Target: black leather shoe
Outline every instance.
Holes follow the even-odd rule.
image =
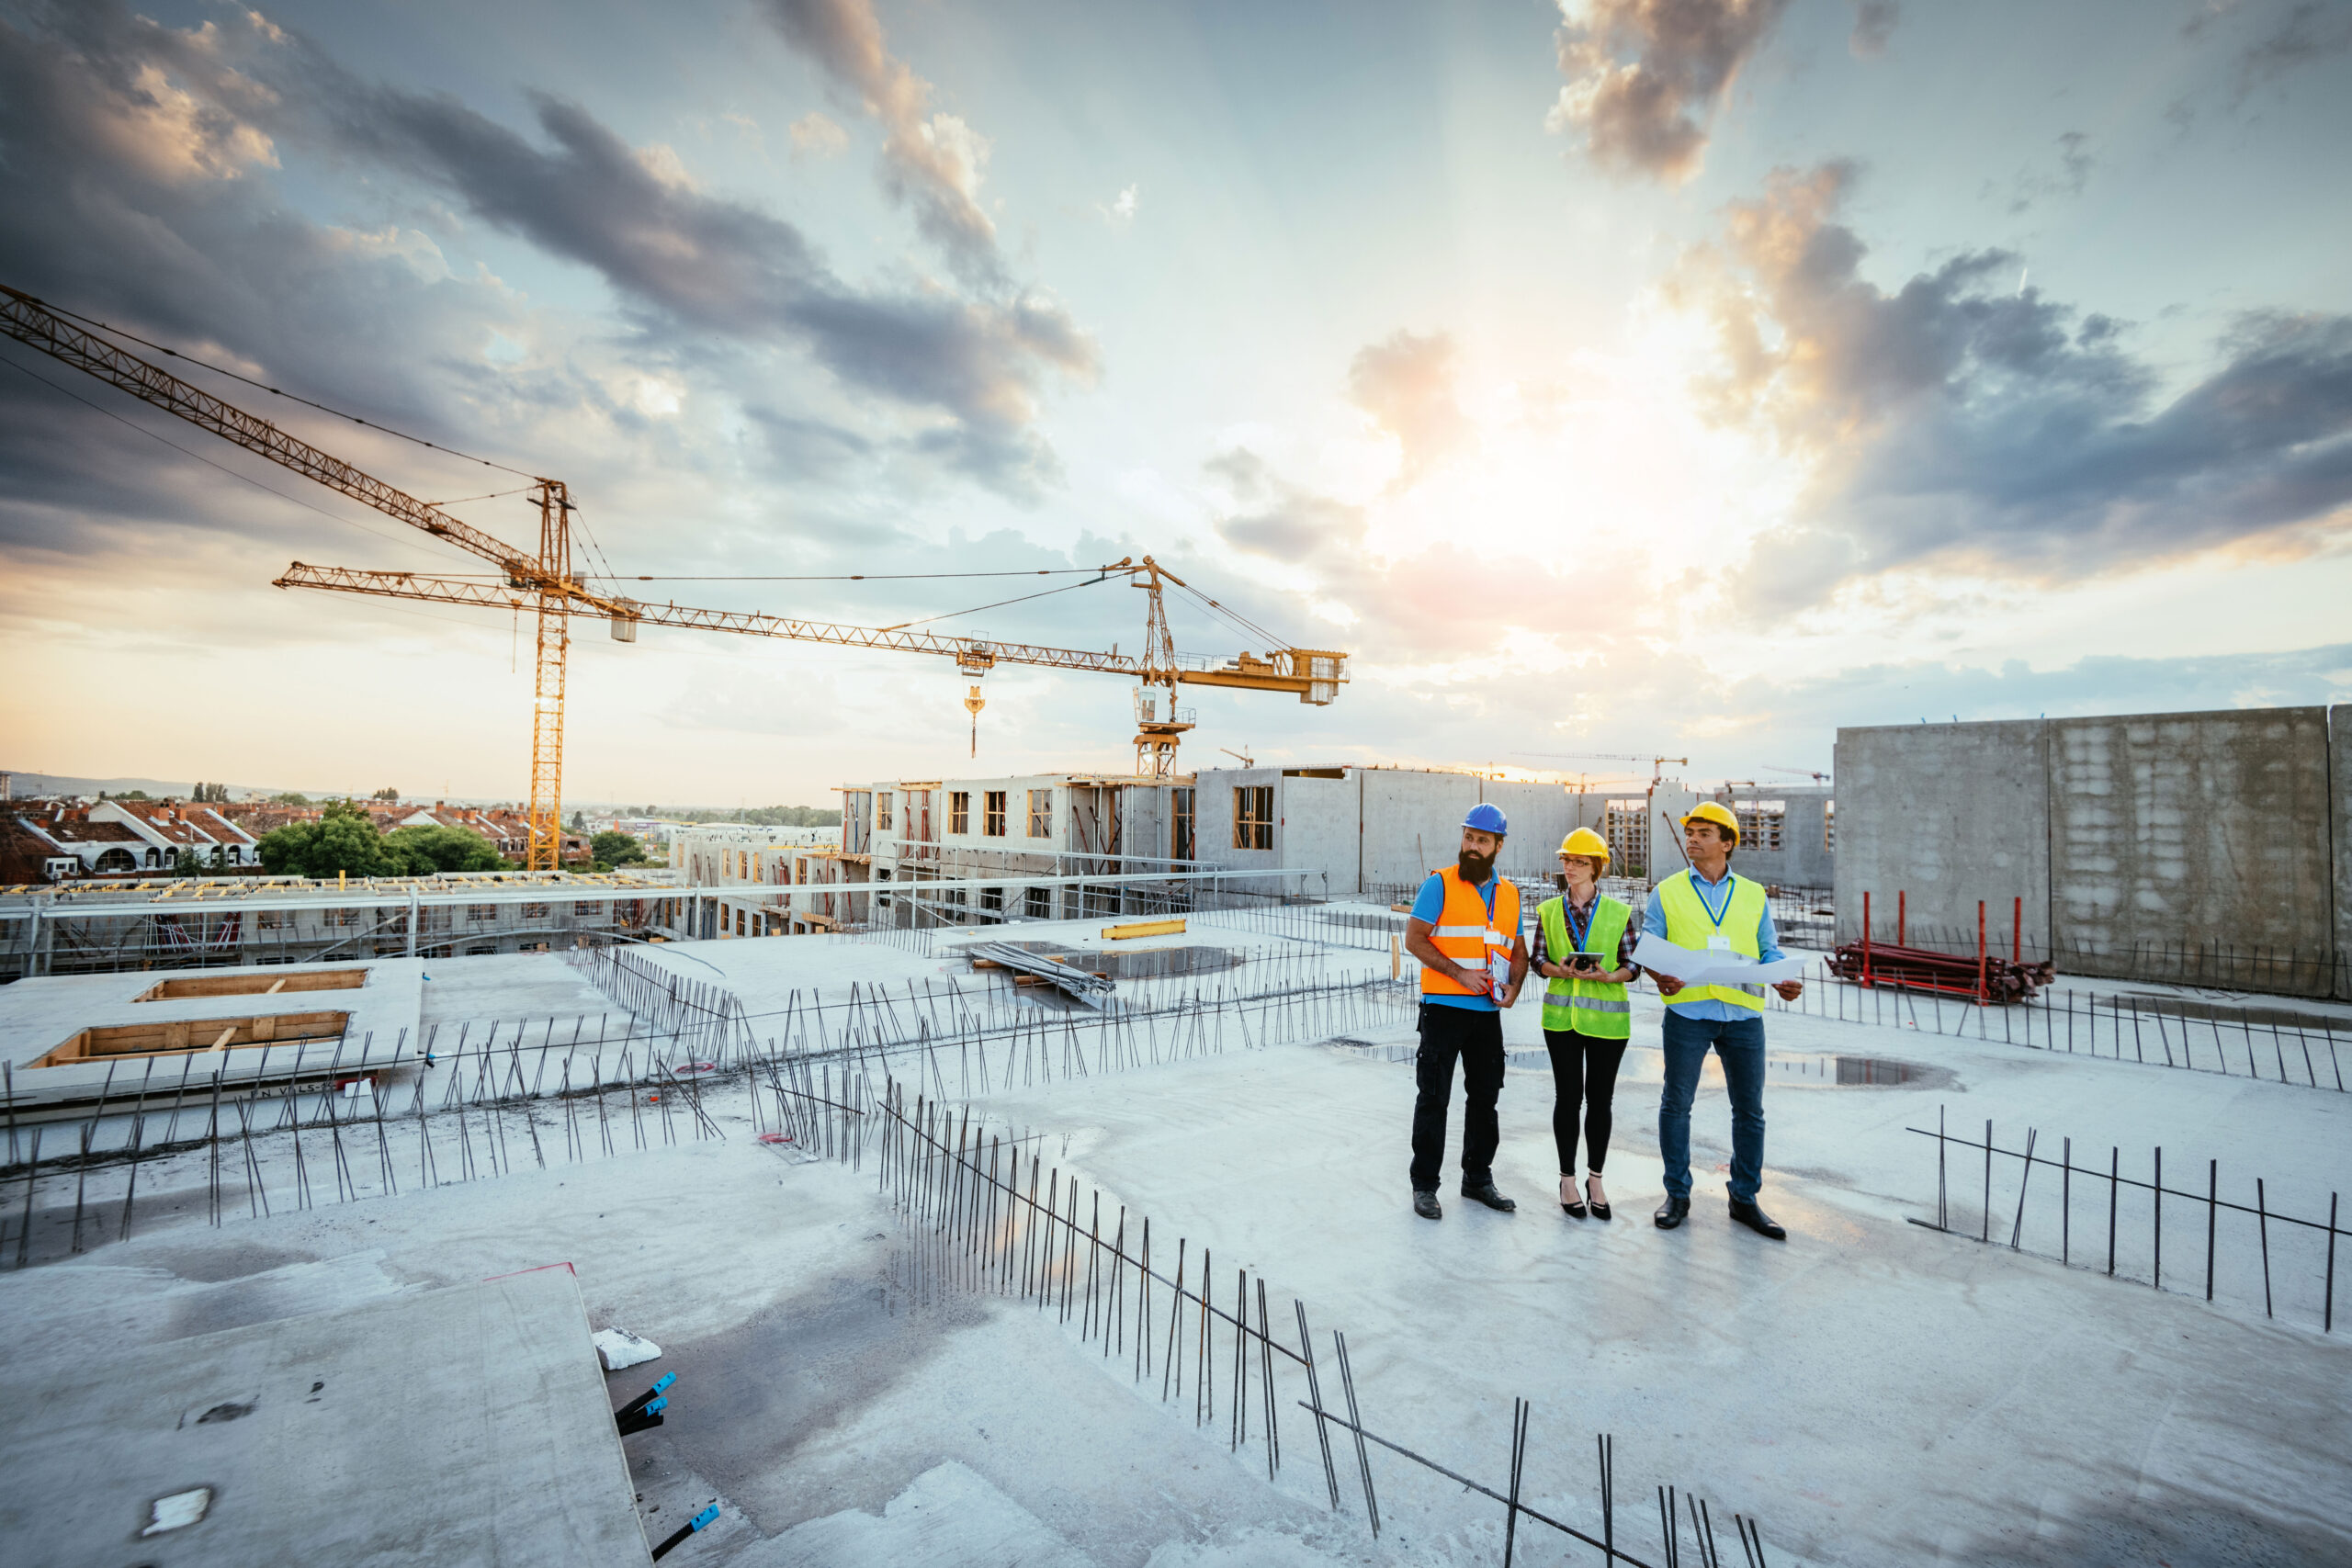
[[[1668,1230],[1681,1226],[1689,1213],[1690,1207],[1688,1199],[1668,1197],[1655,1213],[1654,1220],[1657,1228]]]
[[[1733,1200],[1729,1204],[1729,1215],[1736,1223],[1745,1225],[1770,1239],[1784,1242],[1787,1234],[1783,1226],[1772,1219],[1756,1205]]]
[[[1514,1213],[1516,1208],[1515,1201],[1505,1196],[1489,1181],[1476,1187],[1465,1185],[1462,1190],[1462,1195],[1502,1213]]]
[[[1442,1209],[1435,1191],[1426,1190],[1416,1190],[1413,1198],[1413,1210],[1419,1216],[1431,1220],[1442,1219]]]

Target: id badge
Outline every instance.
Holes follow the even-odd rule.
[[[1716,935],[1708,939],[1708,951],[1727,952],[1732,951],[1732,944],[1727,936]]]

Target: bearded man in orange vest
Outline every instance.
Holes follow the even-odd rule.
[[[1422,965],[1410,1176],[1415,1213],[1435,1221],[1443,1213],[1435,1190],[1442,1162],[1454,1062],[1461,1059],[1465,1097],[1461,1193],[1502,1213],[1515,1212],[1515,1201],[1496,1190],[1491,1165],[1499,1143],[1497,1104],[1505,1071],[1500,1010],[1513,1005],[1528,967],[1517,886],[1495,874],[1495,863],[1509,829],[1501,809],[1481,802],[1464,821],[1457,865],[1430,874],[1414,900],[1404,945]]]

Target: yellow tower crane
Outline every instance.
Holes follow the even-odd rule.
[[[573,502],[563,480],[533,478],[540,525],[537,554],[532,557],[121,348],[112,338],[130,335],[0,284],[0,333],[236,445],[496,565],[500,577],[487,581],[292,563],[275,585],[534,613],[537,628],[527,852],[529,869],[557,869],[560,862],[562,763],[570,621],[581,615],[606,620],[616,641],[633,642],[643,624],[944,656],[976,682],[1000,663],[1122,674],[1136,680],[1137,774],[1173,776],[1179,738],[1193,727],[1193,711],[1176,705],[1179,685],[1193,684],[1295,694],[1302,703],[1327,705],[1347,678],[1345,651],[1289,647],[1144,556],[1102,566],[1092,582],[1122,575],[1148,593],[1144,652],[1134,656],[913,631],[906,626],[876,628],[640,601],[590,588],[573,568],[571,535]],[[1168,584],[1264,640],[1269,651],[1210,659],[1176,652],[1162,600]],[[982,703],[977,683],[965,704],[976,719]]]

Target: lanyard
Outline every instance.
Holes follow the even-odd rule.
[[[1573,901],[1564,897],[1562,900],[1564,917],[1567,929],[1571,953],[1581,952],[1585,948],[1593,918],[1597,915],[1600,899],[1597,894],[1585,913],[1583,919],[1579,921]]]
[[[1727,916],[1731,898],[1736,887],[1728,871],[1722,887],[1723,907],[1720,912],[1710,907],[1705,884],[1693,872],[1690,878],[1690,883],[1715,928],[1720,932],[1723,921]]]

